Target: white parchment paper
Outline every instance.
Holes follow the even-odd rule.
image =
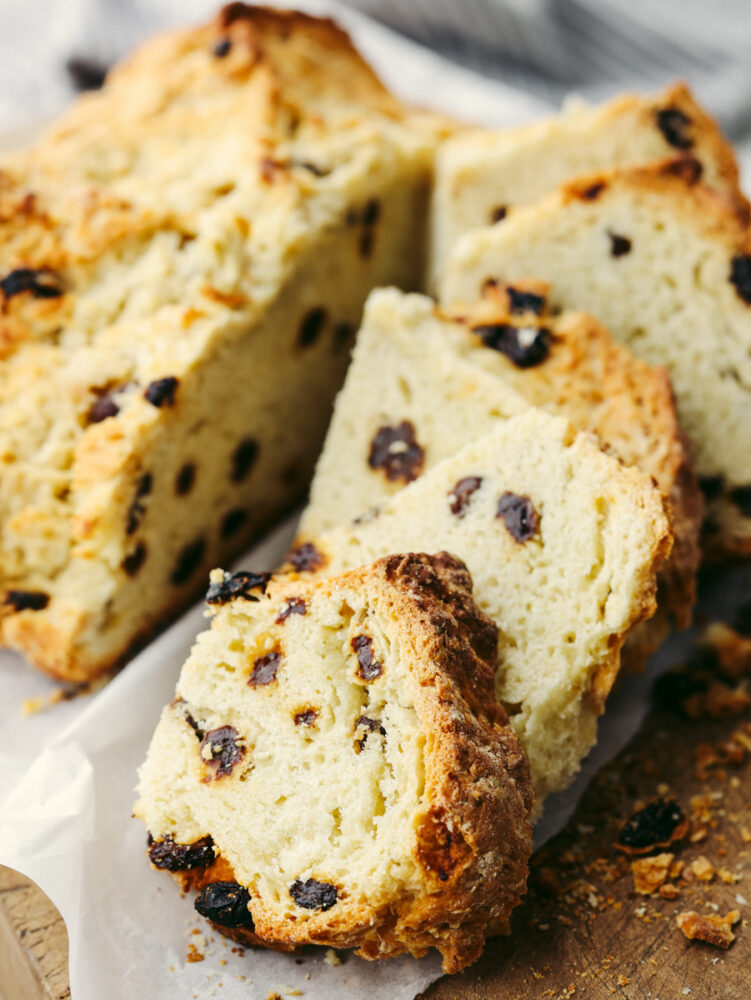
[[[202,608],[197,606],[154,642],[98,694],[61,704],[24,720],[20,710],[25,699],[48,696],[56,685],[30,669],[14,654],[0,653],[0,862],[26,874],[44,889],[65,917],[70,943],[70,976],[73,1000],[124,1000],[136,997],[175,1000],[219,996],[229,1000],[265,1000],[270,993],[304,996],[308,1000],[410,1000],[441,973],[438,956],[367,963],[346,954],[340,967],[326,963],[322,949],[309,949],[297,958],[254,949],[241,955],[232,943],[211,932],[173,882],[150,868],[146,858],[144,828],[131,817],[136,775],[163,705],[172,698],[179,671],[196,635],[205,625]],[[475,121],[502,125],[527,120],[545,111],[537,102],[500,84],[484,81],[370,22],[330,3],[301,4],[312,11],[333,11],[352,32],[363,51],[390,85],[408,99]],[[551,799],[535,836],[538,845],[564,825],[590,775],[632,737],[646,711],[653,675],[682,658],[692,636],[673,637],[643,676],[626,678],[613,696],[600,728],[600,741],[571,790]],[[241,560],[240,565],[261,570],[277,566],[294,532],[289,521]],[[716,615],[748,591],[749,575],[746,567],[713,583],[706,600],[710,613]],[[187,962],[188,944],[205,957],[201,962]]]

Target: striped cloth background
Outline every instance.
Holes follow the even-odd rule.
[[[624,89],[651,90],[677,77],[684,77],[736,141],[751,148],[751,0],[564,0],[341,0],[344,3],[473,70],[506,83],[554,107],[571,91],[597,101]],[[53,114],[68,99],[76,85],[80,87],[151,32],[173,23],[199,20],[218,7],[220,0],[2,0],[0,7],[0,130],[18,126],[36,116]]]

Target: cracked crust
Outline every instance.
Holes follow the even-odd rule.
[[[461,239],[445,268],[440,297],[447,302],[475,297],[489,277],[513,282],[531,276],[550,283],[553,309],[586,309],[603,322],[614,336],[647,362],[667,368],[676,398],[679,420],[693,447],[699,480],[707,500],[702,542],[704,555],[712,561],[751,555],[751,516],[744,514],[745,490],[751,482],[751,429],[746,418],[751,381],[747,347],[751,342],[751,290],[744,284],[743,267],[751,255],[745,208],[734,199],[702,185],[691,157],[682,157],[646,167],[611,171],[576,179],[536,205],[518,210],[505,226],[478,230]],[[609,231],[627,237],[632,245],[628,253],[614,258],[609,251]]]
[[[200,764],[195,735],[185,723],[185,704],[166,708],[142,771],[136,812],[156,838],[170,834],[182,844],[211,834],[220,860],[209,869],[175,874],[185,887],[199,888],[215,880],[237,881],[250,887],[253,928],[230,928],[233,939],[288,951],[308,943],[356,949],[363,958],[376,959],[408,952],[419,956],[434,946],[442,952],[445,972],[456,972],[480,956],[488,926],[503,925],[524,892],[531,838],[532,793],[528,765],[506,715],[492,694],[498,630],[473,602],[471,578],[462,562],[444,552],[437,555],[391,555],[353,573],[311,581],[277,578],[255,602],[239,597],[217,611],[210,632],[219,646],[236,638],[251,621],[265,622],[283,644],[289,627],[304,629],[314,608],[322,606],[330,628],[333,609],[345,606],[357,616],[364,607],[378,638],[382,675],[370,682],[375,687],[391,676],[392,697],[412,707],[417,729],[400,732],[401,753],[408,754],[412,738],[421,747],[423,788],[407,810],[410,819],[403,828],[386,883],[367,887],[360,857],[351,852],[339,861],[351,880],[336,880],[339,898],[329,909],[307,910],[264,894],[264,867],[278,863],[254,852],[247,834],[222,826],[221,804],[198,778]],[[183,697],[197,694],[190,670],[201,670],[204,697],[219,680],[209,675],[201,650],[208,641],[201,637],[177,687]],[[224,781],[233,782],[233,815],[240,816],[246,807],[241,766]],[[318,625],[312,622],[303,660],[293,659],[284,666],[288,686],[317,646],[311,639]],[[292,615],[280,626],[278,612],[291,597],[305,602],[309,615]],[[260,764],[265,736],[251,737],[246,722],[247,758]],[[282,672],[262,710],[267,716],[285,695]],[[325,873],[337,851],[326,836],[316,871]],[[309,777],[322,793],[332,776],[322,761]],[[233,696],[238,704],[258,697],[239,677]],[[286,787],[280,772],[274,794],[301,795]],[[322,678],[331,667],[322,657],[315,668]],[[245,871],[260,871],[260,882],[246,882]],[[414,793],[406,782],[395,793],[403,798]],[[352,756],[353,766],[377,748]],[[202,716],[211,711],[211,703],[199,705]],[[403,820],[390,811],[390,827]],[[301,744],[299,765],[305,760],[305,744]],[[348,822],[343,802],[341,823]],[[385,810],[394,809],[387,795]]]

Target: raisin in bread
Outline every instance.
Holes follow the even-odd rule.
[[[533,124],[504,131],[479,130],[455,136],[440,147],[436,161],[436,187],[433,212],[433,267],[436,272],[459,237],[468,231],[504,220],[513,207],[533,203],[572,177],[613,167],[638,166],[688,151],[701,165],[705,183],[738,198],[738,168],[732,148],[713,119],[696,103],[686,85],[677,84],[654,96],[623,95],[601,106],[590,107],[579,102],[570,104],[561,114]]]
[[[638,360],[594,319],[578,312],[552,317],[546,312],[546,288],[528,285],[486,287],[482,301],[444,312],[427,298],[390,289],[375,291],[369,298],[344,387],[340,392],[301,524],[302,533],[312,535],[352,519],[398,491],[424,471],[491,428],[533,405],[567,417],[580,430],[591,430],[613,455],[653,476],[667,501],[676,543],[661,573],[657,614],[636,629],[627,642],[630,664],[638,667],[666,636],[671,616],[680,627],[688,626],[695,597],[702,503],[690,455],[678,425],[671,388],[665,371]]]
[[[619,668],[621,645],[635,625],[655,612],[656,575],[670,550],[671,533],[661,494],[645,474],[603,453],[588,435],[578,434],[566,420],[531,407],[436,465],[360,521],[313,536],[302,535],[288,557],[287,570],[298,573],[337,573],[398,550],[450,551],[466,563],[473,577],[475,600],[501,629],[496,688],[529,758],[537,800],[569,783],[596,737],[596,722]]]
[[[498,630],[472,601],[472,581],[462,562],[444,553],[435,556],[395,554],[359,571],[315,581],[266,580],[266,575],[213,573],[208,598],[214,617],[210,629],[199,637],[178,681],[176,700],[164,710],[142,769],[136,813],[149,828],[151,862],[201,891],[196,909],[243,942],[289,949],[312,943],[352,949],[369,960],[439,948],[447,972],[455,972],[479,956],[487,929],[503,925],[524,891],[531,840],[531,789],[527,762],[492,689]]]
[[[111,74],[102,91],[82,97],[34,147],[0,163],[0,455],[0,579],[5,595],[0,640],[55,676],[86,679],[121,659],[191,598],[212,565],[228,560],[302,495],[320,447],[366,294],[377,283],[421,284],[422,232],[437,124],[413,117],[385,91],[343,33],[327,20],[233,4],[203,28],[176,31],[148,43]]]
[[[681,424],[693,443],[698,473],[709,505],[704,537],[707,552],[714,557],[751,554],[751,316],[751,243],[745,221],[730,201],[698,182],[689,160],[605,174],[573,182],[537,205],[519,210],[504,226],[477,230],[461,238],[446,267],[440,292],[445,302],[472,299],[490,278],[511,282],[529,275],[551,282],[550,299],[553,308],[582,308],[598,317],[617,338],[647,362],[666,366],[674,387]]]

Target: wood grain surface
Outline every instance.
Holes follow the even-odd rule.
[[[751,996],[751,937],[746,900],[751,900],[751,756],[740,742],[740,752],[730,753],[721,745],[736,731],[751,744],[748,714],[724,719],[685,719],[666,706],[656,706],[633,743],[602,771],[587,791],[568,827],[535,856],[527,901],[516,911],[511,938],[491,941],[482,960],[465,973],[438,981],[424,996],[425,1000],[604,1000],[748,1000]],[[60,1000],[69,997],[66,968],[67,939],[61,918],[43,894],[25,879],[5,869],[0,871],[0,994],[4,1000]],[[714,869],[723,871],[706,882],[672,878],[680,893],[676,899],[635,895],[630,860],[613,847],[621,825],[639,805],[657,796],[673,796],[691,820],[685,840],[668,848],[689,872],[693,860],[706,855]],[[734,944],[726,951],[698,942],[689,942],[675,925],[675,914],[692,909],[702,913],[741,911]]]

